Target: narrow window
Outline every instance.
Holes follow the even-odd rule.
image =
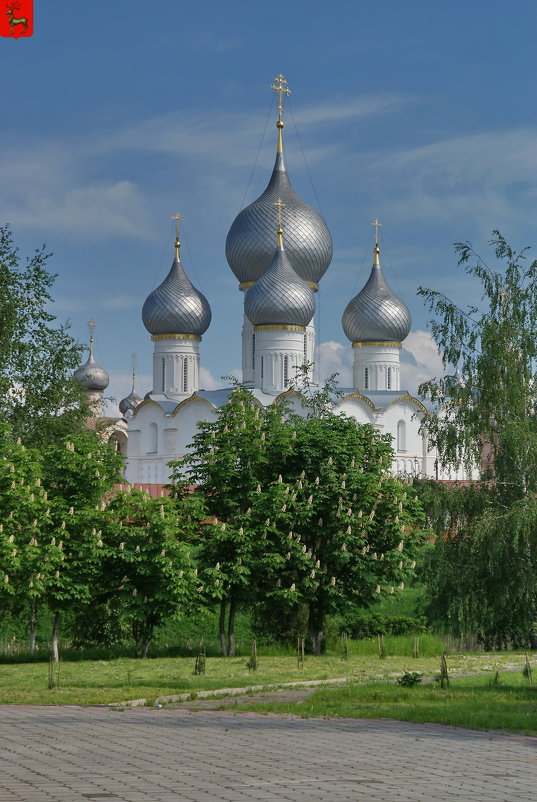
[[[284,355],[284,386],[287,387],[289,383],[289,359],[288,355]]]
[[[188,387],[188,361],[185,357],[183,360],[183,391],[187,393]]]
[[[157,453],[158,449],[158,429],[157,424],[153,422],[149,425],[148,440],[148,453]]]
[[[388,367],[387,372],[387,389],[391,391],[392,368]]]
[[[404,421],[400,420],[397,425],[397,450],[400,452],[406,451],[406,427]]]
[[[364,385],[366,390],[369,389],[369,370],[366,366],[365,370],[364,383]]]
[[[261,378],[263,381],[264,377],[264,358],[262,355],[261,360]]]
[[[255,334],[253,334],[252,337],[252,370],[255,370]]]
[[[164,394],[165,391],[166,373],[166,364],[164,356],[161,361],[161,390]]]
[[[307,334],[304,334],[304,354],[305,360],[306,362],[307,352]]]

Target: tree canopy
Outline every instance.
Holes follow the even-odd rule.
[[[28,444],[37,445],[70,431],[88,415],[85,396],[79,383],[72,376],[80,362],[83,349],[70,335],[68,324],[59,324],[50,310],[52,299],[51,291],[55,277],[48,269],[47,264],[51,255],[43,248],[37,249],[23,266],[9,226],[2,226],[0,230],[0,374],[0,420],[9,423],[12,430]]]
[[[473,630],[488,645],[525,644],[535,640],[534,623],[537,617],[536,568],[537,416],[537,261],[529,261],[526,249],[516,253],[496,230],[491,241],[499,267],[495,271],[467,244],[456,244],[460,265],[482,288],[481,303],[462,309],[437,291],[419,289],[435,316],[431,327],[446,367],[456,368],[456,375],[433,379],[419,389],[443,407],[445,414],[431,415],[424,422],[443,462],[456,465],[462,461],[482,463],[484,481],[473,488],[455,487],[448,490],[430,485],[420,490],[438,538],[425,570],[431,601],[431,610],[460,632]]]
[[[277,403],[264,409],[248,391],[239,386],[218,413],[216,421],[201,423],[189,456],[174,465],[174,479],[183,478],[185,471],[204,497],[210,514],[219,519],[217,524],[208,524],[197,555],[209,594],[221,601],[221,641],[224,654],[233,649],[233,615],[237,605],[246,602],[252,605],[270,604],[274,610],[307,606],[307,628],[319,652],[326,615],[340,610],[351,601],[366,605],[379,593],[394,593],[413,572],[415,550],[422,538],[420,506],[410,486],[390,476],[392,451],[389,439],[370,426],[359,425],[351,418],[328,414],[299,417]],[[224,636],[225,606],[229,604],[228,643]]]

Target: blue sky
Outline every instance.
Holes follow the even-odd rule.
[[[276,73],[283,72],[292,91],[284,131],[289,172],[296,192],[323,213],[335,241],[334,259],[320,286],[317,319],[323,373],[338,369],[347,384],[352,353],[340,326],[341,313],[370,274],[374,217],[381,219],[381,257],[387,280],[411,308],[414,329],[407,343],[405,378],[410,387],[439,367],[427,330],[428,314],[415,291],[420,284],[443,291],[460,303],[480,301],[478,290],[456,266],[452,242],[469,239],[488,259],[490,230],[498,227],[515,247],[534,245],[537,216],[537,97],[536,64],[537,4],[532,0],[380,0],[375,4],[361,0],[290,0],[285,4],[233,1],[131,0],[35,0],[34,37],[0,40],[4,95],[0,131],[0,220],[11,224],[22,255],[45,242],[54,255],[50,265],[57,274],[54,311],[60,319],[70,318],[74,335],[86,341],[88,318],[96,320],[96,358],[111,374],[110,392],[120,398],[129,391],[130,353],[137,352],[141,391],[150,389],[152,343],[139,317],[145,296],[165,277],[173,256],[173,213],[182,214],[183,263],[191,278],[211,302],[214,320],[201,345],[205,386],[240,368],[242,296],[223,254],[226,234],[237,212],[264,190],[274,161],[276,109],[269,87]]]

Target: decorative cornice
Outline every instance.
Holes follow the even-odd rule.
[[[254,326],[254,332],[269,330],[296,331],[301,332],[306,332],[306,327],[292,324],[265,324]]]
[[[273,403],[277,403],[283,401],[290,396],[294,396],[298,398],[303,401],[306,400],[304,395],[299,391],[293,388],[289,388],[277,396],[276,396]]]
[[[182,400],[175,408],[169,417],[175,417],[182,408],[188,404],[197,401],[201,401],[209,405],[212,409],[216,409],[215,405],[208,400],[198,395],[195,391],[192,395]]]
[[[340,406],[344,402],[349,400],[356,399],[363,401],[367,405],[374,411],[377,412],[379,411],[375,406],[371,400],[358,391],[347,395],[342,398],[341,397],[335,406]]]
[[[151,339],[154,341],[158,340],[173,339],[188,339],[197,341],[201,341],[201,336],[193,334],[155,334],[157,335],[152,335]]]
[[[399,402],[404,401],[408,401],[414,404],[422,411],[427,414],[427,409],[420,400],[412,396],[407,392],[394,399],[386,406],[385,410],[389,409],[390,407]]]
[[[387,347],[402,348],[402,342],[390,341],[362,341],[352,343],[352,348],[357,348],[370,346],[375,347]]]
[[[141,403],[137,405],[133,412],[132,417],[135,417],[141,409],[147,405],[153,404],[159,407],[164,411],[164,409],[160,403],[156,401],[151,398],[145,398]]]

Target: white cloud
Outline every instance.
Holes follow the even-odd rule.
[[[405,340],[401,353],[401,388],[409,391],[413,395],[417,395],[418,385],[432,378],[441,376],[444,372],[440,355],[431,334],[426,331],[419,330],[411,332]]]
[[[352,387],[353,379],[352,362],[353,360],[352,349],[349,345],[343,345],[335,341],[327,341],[317,346],[316,363],[316,376],[321,384],[330,377],[334,373],[338,374],[336,380],[337,384],[343,387]]]
[[[206,368],[200,366],[200,377],[199,381],[200,385],[200,388],[207,390],[213,390],[221,388],[227,385],[219,378],[215,378],[210,371]]]

